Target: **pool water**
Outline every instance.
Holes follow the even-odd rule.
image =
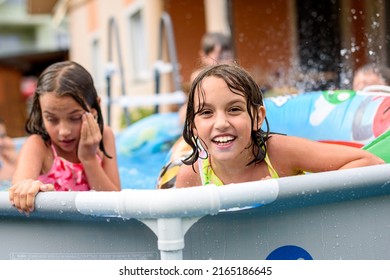
[[[161,152],[162,153],[153,154],[147,157],[139,158],[122,158],[117,161],[122,163],[119,166],[119,172],[121,180],[122,189],[155,189],[156,187],[157,179],[161,169],[163,166],[167,158],[167,153]]]
[[[119,134],[116,138],[119,172],[121,180],[122,189],[152,189],[156,188],[157,179],[161,169],[168,160],[171,148],[182,132],[182,128],[179,124],[179,118],[177,113],[166,113],[162,114],[156,114],[139,121],[130,126]]]
[[[1,180],[0,183],[0,191],[4,191],[8,190],[8,189],[11,185],[11,181],[9,180]]]

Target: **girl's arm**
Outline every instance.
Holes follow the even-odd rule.
[[[322,143],[298,137],[278,135],[273,135],[267,142],[268,150],[271,162],[278,171],[281,172],[280,176],[288,176],[297,174],[299,171],[316,172],[320,172],[366,166],[385,163],[382,159],[368,152],[361,149],[342,145]]]
[[[80,160],[83,164],[84,169],[91,189],[99,191],[118,191],[121,189],[120,185],[120,181],[116,155],[115,139],[113,131],[107,125],[104,129],[103,134],[103,138],[106,150],[106,152],[112,157],[112,159],[102,156],[103,161],[101,165],[96,157],[96,153],[101,137],[100,131],[97,124],[92,115],[87,113],[83,117],[83,122],[80,139],[78,155]]]
[[[33,135],[28,137],[22,147],[19,153],[19,156],[17,160],[16,168],[15,172],[13,176],[12,183],[16,183],[24,179],[37,179],[41,172],[43,167],[44,159],[47,154],[47,147],[41,137],[37,135]]]
[[[25,142],[22,147],[18,157],[15,171],[12,180],[12,185],[9,190],[9,197],[12,204],[21,212],[30,213],[34,208],[35,196],[40,191],[49,191],[54,190],[54,186],[50,184],[43,184],[39,181],[36,181],[42,170],[45,158],[48,156],[48,149],[40,136],[36,135],[31,135]]]

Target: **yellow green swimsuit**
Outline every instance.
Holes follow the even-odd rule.
[[[202,185],[206,185],[213,184],[217,186],[221,186],[224,185],[222,181],[216,176],[210,164],[209,158],[201,159],[200,157],[198,160],[199,168],[199,172],[201,177]],[[268,155],[267,153],[264,159],[264,160],[267,165],[268,170],[272,178],[279,178],[278,174],[273,167],[269,159]]]

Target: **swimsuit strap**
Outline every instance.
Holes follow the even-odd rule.
[[[214,185],[219,186],[225,185],[223,183],[214,173],[209,160],[209,157],[203,159],[199,158],[198,162],[199,166],[199,170],[202,183],[202,185],[216,184]]]
[[[55,148],[53,144],[54,143],[51,143],[51,147],[53,154],[54,159],[58,157],[56,156],[58,156]]]
[[[214,172],[211,166],[210,162],[209,157],[205,158],[200,158],[198,159],[198,163],[201,180],[203,185],[215,184],[217,186],[221,186],[225,184],[217,177],[217,176]],[[275,179],[280,177],[276,171],[273,167],[268,156],[268,154],[267,153],[264,159],[271,177]]]
[[[271,163],[267,153],[266,154],[264,160],[267,165],[268,170],[271,176],[271,178],[279,178],[279,176],[275,169],[273,167]]]

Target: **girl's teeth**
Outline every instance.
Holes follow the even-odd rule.
[[[215,139],[216,142],[221,143],[225,143],[230,141],[233,140],[233,137],[219,137]]]

